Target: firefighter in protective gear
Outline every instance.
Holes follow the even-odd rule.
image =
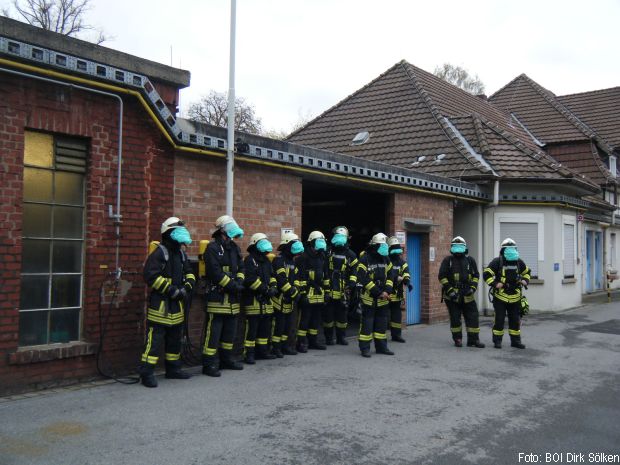
[[[387,244],[387,236],[381,232],[373,236],[369,245],[359,259],[356,273],[358,285],[362,286],[361,301],[361,307],[362,311],[359,336],[359,348],[363,357],[370,357],[370,345],[374,338],[376,352],[380,354],[395,355],[392,351],[388,349],[387,340],[387,326],[390,296],[393,292],[393,278],[392,265],[388,257],[389,253],[389,248]]]
[[[176,217],[170,217],[161,225],[161,243],[148,257],[145,263],[143,276],[151,291],[148,302],[145,345],[141,358],[142,364],[139,371],[142,384],[147,387],[157,387],[157,379],[153,376],[162,342],[165,346],[165,360],[166,378],[187,379],[190,375],[182,371],[180,357],[185,309],[188,296],[192,293],[196,279],[193,273],[187,256],[182,246],[191,244],[191,237],[181,220]]]
[[[272,328],[273,305],[272,300],[278,293],[272,266],[267,254],[273,250],[272,245],[264,233],[256,233],[251,237],[248,249],[249,254],[244,260],[245,282],[244,280],[245,290],[242,295],[241,305],[246,317],[246,324],[244,344],[244,361],[248,364],[254,364],[256,359],[275,359],[276,355],[270,352],[269,345]]]
[[[325,350],[326,346],[318,341],[318,330],[329,287],[326,251],[327,245],[324,234],[319,231],[311,231],[304,252],[296,261],[298,272],[295,284],[301,293],[299,319],[297,333],[297,351],[304,354],[308,349]]]
[[[206,290],[207,312],[204,330],[205,338],[202,351],[203,361],[203,374],[215,377],[220,376],[220,368],[239,370],[243,369],[243,365],[233,359],[233,345],[235,337],[237,322],[237,317],[240,311],[240,294],[244,288],[244,266],[239,247],[233,239],[243,237],[243,231],[232,217],[227,214],[216,219],[216,229],[212,235],[213,239],[208,245],[203,256],[205,264],[207,286]]]
[[[530,279],[530,270],[520,257],[515,241],[507,237],[501,244],[499,257],[494,258],[484,270],[483,277],[485,281],[491,288],[495,318],[492,333],[495,348],[501,349],[506,315],[508,316],[509,328],[509,333],[511,341],[511,346],[521,349],[525,349],[525,345],[521,342],[520,319],[522,292],[522,287],[527,287]]]
[[[330,301],[324,306],[323,325],[326,345],[334,345],[334,326],[336,337],[336,343],[343,345],[349,345],[346,339],[347,317],[347,310],[346,299],[355,287],[356,283],[355,271],[358,263],[356,254],[348,248],[349,236],[348,228],[342,226],[334,227],[328,257],[328,277],[330,285],[329,291]]]
[[[279,254],[273,261],[273,268],[279,292],[272,300],[274,308],[275,319],[272,340],[273,353],[278,357],[285,355],[296,355],[297,351],[289,344],[289,335],[294,326],[293,314],[294,305],[298,302],[301,295],[295,283],[298,272],[295,262],[295,258],[304,252],[304,246],[295,233],[284,233],[278,248]]]
[[[398,238],[393,236],[389,238],[387,242],[389,249],[389,257],[392,264],[394,276],[395,276],[394,283],[395,292],[391,294],[389,306],[390,310],[390,328],[392,341],[403,343],[406,342],[402,336],[402,311],[401,307],[404,299],[404,288],[407,288],[410,293],[413,289],[408,264],[402,259],[403,249]]]
[[[485,348],[485,345],[479,341],[479,314],[475,298],[475,294],[479,281],[479,272],[475,260],[469,255],[466,242],[460,235],[452,240],[450,250],[451,254],[445,257],[440,266],[438,278],[442,286],[442,297],[446,304],[450,318],[450,327],[455,347],[462,347],[462,330],[461,315],[465,321],[467,336],[467,347]]]

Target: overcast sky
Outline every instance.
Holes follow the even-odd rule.
[[[431,72],[444,61],[463,66],[483,79],[488,96],[521,73],[525,73],[540,84],[559,95],[616,86],[620,85],[620,0],[522,0],[516,1],[464,0],[237,0],[237,34],[236,93],[254,105],[265,129],[289,130],[301,117],[316,116],[358,89],[402,59]],[[87,19],[113,37],[103,45],[165,64],[171,64],[191,71],[191,86],[181,93],[181,110],[211,90],[226,91],[228,87],[230,0],[91,0],[93,7]]]

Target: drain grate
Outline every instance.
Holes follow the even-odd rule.
[[[599,323],[579,326],[573,329],[578,331],[593,332],[620,335],[620,319],[612,319]]]

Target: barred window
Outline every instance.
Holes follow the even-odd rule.
[[[25,136],[23,199],[21,284],[19,331],[19,346],[27,346],[79,340],[82,301],[85,195],[85,181],[87,146],[85,141],[26,131]]]

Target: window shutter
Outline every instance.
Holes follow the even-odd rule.
[[[55,143],[55,167],[57,170],[68,171],[82,174],[86,173],[86,165],[87,147],[86,142],[80,140],[56,138]]]
[[[508,237],[512,238],[517,244],[520,257],[530,269],[532,278],[538,277],[538,223],[528,223],[500,222],[500,242]]]
[[[574,278],[575,274],[575,245],[574,234],[575,226],[572,224],[563,224],[564,234],[564,253],[563,272],[565,278]]]

